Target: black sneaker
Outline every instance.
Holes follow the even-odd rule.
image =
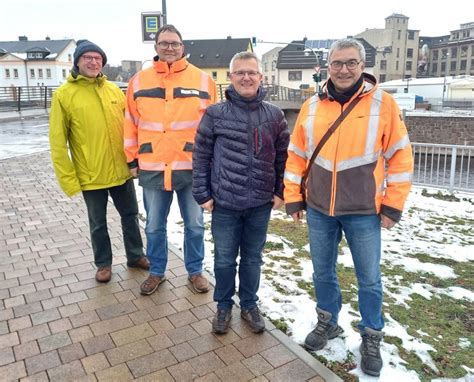
[[[362,357],[361,362],[361,368],[364,373],[373,376],[379,376],[383,363],[380,352],[380,343],[383,337],[384,332],[371,329],[366,327],[364,332],[362,335],[362,342],[359,349]]]
[[[304,343],[305,348],[311,351],[316,351],[321,349],[325,347],[329,339],[333,339],[343,332],[343,330],[340,326],[336,325],[336,326],[330,324],[329,321],[331,320],[332,314],[323,310],[319,308],[315,308],[318,314],[318,321],[316,326],[307,336]]]
[[[229,328],[231,317],[231,309],[218,309],[213,319],[212,324],[212,329],[214,333],[219,334],[223,334],[227,333]]]
[[[241,317],[246,321],[247,321],[253,333],[260,333],[264,331],[265,327],[265,323],[263,318],[260,314],[258,307],[252,307],[254,308],[246,309],[241,309]]]

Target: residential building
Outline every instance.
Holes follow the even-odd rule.
[[[282,86],[294,89],[308,89],[313,92],[316,86],[313,75],[318,70],[320,74],[320,86],[328,77],[327,65],[329,50],[332,44],[336,40],[332,39],[322,40],[308,40],[305,38],[302,40],[293,41],[279,51],[277,65],[276,84]],[[366,49],[366,71],[371,72],[374,65],[375,55],[375,48],[363,39],[359,39]]]
[[[420,37],[419,42],[419,46],[422,53],[419,64],[420,74],[424,76],[447,76],[474,75],[474,22],[461,24],[459,29],[452,30],[449,35],[434,37]]]
[[[278,55],[282,47],[276,47],[262,55],[261,63],[262,67],[263,81],[264,84],[276,84]]]
[[[230,83],[229,73],[229,66],[231,58],[237,53],[243,51],[253,51],[253,47],[250,38],[233,38],[229,36],[225,39],[191,40],[184,40],[185,49],[185,53],[189,62],[198,67],[210,75],[217,84],[226,84]]]
[[[37,86],[57,86],[66,81],[73,64],[73,54],[76,47],[76,42],[72,39],[58,40],[52,40],[48,37],[43,40],[30,41],[26,36],[20,36],[18,41],[0,41],[0,87]]]
[[[409,17],[401,14],[393,14],[385,18],[385,29],[368,29],[354,36],[357,38],[362,38],[376,49],[375,64],[373,68],[373,75],[381,82],[397,79],[403,79],[416,77],[419,49],[419,30],[408,29],[408,25]]]

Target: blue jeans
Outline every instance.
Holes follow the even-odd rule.
[[[184,257],[185,267],[190,277],[202,273],[202,264],[205,252],[204,247],[204,232],[203,215],[201,207],[197,204],[192,195],[192,186],[190,185],[182,189],[173,191],[167,191],[149,188],[143,188],[143,196],[146,213],[146,226],[145,230],[147,241],[147,253],[150,263],[150,275],[163,277],[166,270],[168,255],[167,228],[167,220],[173,198],[173,193],[176,192],[178,199],[179,209],[184,222]]]
[[[235,293],[235,279],[237,271],[237,264],[236,260],[240,249],[239,280],[239,296],[241,309],[249,309],[255,307],[258,300],[257,293],[259,288],[262,259],[262,252],[265,244],[268,225],[270,217],[272,204],[268,203],[262,206],[236,211],[215,206],[212,215],[212,233],[215,247],[214,256],[214,268],[216,283],[214,293],[214,299],[217,303],[217,309],[231,309],[234,302],[232,298]]]
[[[332,314],[330,324],[337,325],[338,315],[343,302],[336,272],[336,267],[338,252],[338,246],[344,233],[352,255],[358,284],[358,297],[359,309],[362,319],[358,326],[362,333],[365,327],[380,331],[384,325],[382,314],[382,304],[383,296],[380,267],[381,247],[381,231],[380,218],[377,214],[367,215],[345,215],[332,217],[321,213],[308,207],[307,217],[311,255],[313,264],[313,279],[317,303],[317,307]]]
[[[97,267],[108,266],[112,265],[112,252],[111,243],[107,227],[107,212],[108,196],[111,196],[115,207],[120,214],[125,251],[128,263],[135,263],[143,254],[143,244],[138,221],[138,207],[133,180],[129,179],[123,185],[107,188],[95,190],[83,191],[83,196],[87,207],[92,247],[94,255],[95,264]]]

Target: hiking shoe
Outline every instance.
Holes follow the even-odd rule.
[[[98,267],[95,277],[96,281],[103,283],[109,282],[111,279],[112,275],[111,266],[101,266],[103,267]]]
[[[361,360],[361,368],[364,373],[373,376],[379,376],[383,363],[380,352],[380,343],[383,337],[384,332],[371,329],[366,327],[362,336],[362,342],[360,346]]]
[[[252,307],[254,308],[246,309],[241,309],[241,317],[246,321],[247,321],[253,333],[260,333],[264,331],[265,327],[265,323],[263,318],[260,313],[258,307]]]
[[[152,275],[148,275],[150,276],[141,284],[140,289],[140,293],[143,295],[150,295],[154,293],[157,289],[159,285],[165,281],[165,276],[161,277]]]
[[[198,275],[189,276],[189,280],[192,284],[194,290],[198,293],[204,293],[208,291],[209,289],[209,283],[207,279],[201,274],[196,274]]]
[[[320,308],[316,308],[318,316],[318,321],[316,326],[307,336],[304,343],[305,348],[311,351],[315,351],[320,350],[326,346],[328,340],[336,337],[344,331],[340,326],[336,325],[332,325],[329,323],[331,319],[332,315],[331,313],[324,311]]]
[[[147,257],[145,256],[141,256],[137,261],[130,263],[127,262],[127,266],[130,268],[139,268],[145,270],[149,270],[150,266],[150,263]]]
[[[212,324],[212,329],[214,333],[219,334],[223,334],[227,333],[229,328],[231,317],[231,309],[218,309],[213,319]]]

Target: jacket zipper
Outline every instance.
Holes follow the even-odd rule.
[[[330,217],[335,215],[335,204],[337,185],[337,174],[336,170],[337,166],[338,148],[339,140],[337,136],[336,139],[336,145],[335,154],[333,160],[333,172],[331,188],[331,195],[329,213]],[[338,118],[341,118],[343,111],[343,105],[341,105],[341,112]],[[338,133],[339,136],[340,129],[338,128],[336,132]]]

